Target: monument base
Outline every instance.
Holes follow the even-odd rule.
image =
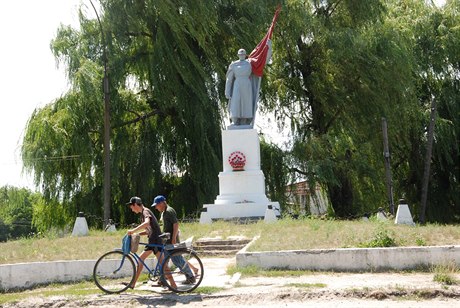
[[[266,210],[271,207],[276,216],[280,216],[280,206],[278,202],[270,202],[266,203],[245,203],[223,204],[204,204],[203,207],[205,211],[201,213],[200,221],[207,222],[214,220],[224,220],[247,219],[264,219],[266,214]]]
[[[212,223],[213,220],[242,220],[263,219],[267,221],[272,221],[277,219],[280,215],[280,206],[278,202],[273,202],[268,199],[265,193],[265,178],[261,168],[260,145],[258,134],[256,130],[243,127],[240,125],[222,131],[223,171],[219,173],[219,194],[214,201],[214,204],[204,204],[200,219],[200,223]],[[236,168],[230,163],[232,155],[237,152],[241,154],[244,158],[241,170]]]

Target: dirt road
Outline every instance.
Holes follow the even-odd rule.
[[[317,273],[291,277],[255,277],[241,278],[237,274],[231,277],[226,274],[225,270],[235,259],[205,258],[203,262],[205,266],[205,273],[202,286],[216,287],[221,290],[208,295],[198,293],[179,295],[173,294],[160,288],[141,284],[131,293],[116,295],[95,294],[82,297],[74,298],[66,296],[28,298],[18,303],[6,305],[5,307],[145,307],[249,307],[393,307],[460,307],[460,285],[446,286],[433,282],[433,273],[412,273],[408,274],[392,273],[363,273],[359,274],[343,273]],[[453,275],[459,282],[460,275]]]

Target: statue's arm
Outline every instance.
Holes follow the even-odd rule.
[[[230,99],[232,95],[233,85],[234,77],[234,73],[232,68],[232,64],[230,64],[228,68],[228,70],[226,76],[225,95],[227,99]]]

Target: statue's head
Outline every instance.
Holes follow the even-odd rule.
[[[242,60],[246,59],[246,53],[245,49],[239,49],[238,52],[238,57],[241,61]]]

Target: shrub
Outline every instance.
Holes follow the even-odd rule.
[[[381,247],[393,247],[397,246],[397,244],[394,238],[394,234],[390,234],[389,230],[383,229],[379,229],[375,234],[373,239],[367,242],[361,243],[357,246],[366,248]]]

